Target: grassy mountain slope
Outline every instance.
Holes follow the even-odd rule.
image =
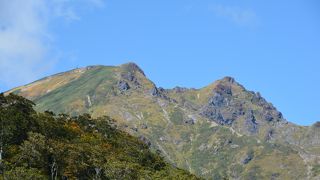
[[[25,86],[19,87],[11,91],[33,100],[37,103],[37,111],[51,110],[57,113],[67,113],[73,115],[89,113],[94,117],[108,115],[117,120],[119,127],[142,140],[153,148],[161,151],[168,161],[180,167],[207,178],[219,179],[224,178],[239,179],[300,179],[305,177],[316,179],[319,174],[319,126],[305,127],[297,126],[285,120],[280,112],[258,94],[247,90],[232,78],[226,77],[206,87],[199,89],[176,88],[168,90],[157,88],[155,84],[149,80],[138,66],[132,63],[119,66],[95,66],[87,68],[78,69],[46,78]]]

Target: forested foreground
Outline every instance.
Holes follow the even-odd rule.
[[[183,170],[174,167],[164,161],[160,154],[151,152],[146,145],[135,137],[129,135],[117,129],[113,120],[108,117],[102,117],[97,119],[93,119],[87,114],[75,117],[71,117],[67,115],[63,114],[56,115],[51,112],[38,113],[33,109],[34,103],[22,97],[11,94],[7,96],[0,94],[0,118],[1,122],[0,157],[0,179],[30,179],[34,180],[41,179],[197,179],[196,177]]]

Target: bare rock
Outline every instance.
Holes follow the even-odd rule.
[[[249,111],[247,114],[245,122],[245,126],[249,133],[253,134],[257,133],[259,129],[258,124],[254,115],[253,111]]]
[[[269,129],[266,134],[265,139],[267,141],[273,140],[272,139],[274,134],[274,130],[273,129]]]
[[[220,107],[224,105],[225,105],[226,101],[225,102],[225,97],[223,96],[219,93],[214,93],[214,94],[209,100],[208,104],[211,106],[216,106]]]
[[[142,124],[141,127],[141,129],[148,129],[148,126],[146,124]]]
[[[254,152],[251,150],[242,158],[241,163],[245,165],[246,164],[247,164],[251,161],[253,160],[254,156]]]
[[[176,86],[178,87],[173,88],[173,91],[176,93],[182,93],[187,91],[189,89],[181,87]]]
[[[130,71],[122,73],[121,77],[126,80],[130,82],[135,86],[141,86],[137,78],[134,74],[133,72]]]
[[[189,118],[185,120],[184,123],[190,125],[194,125],[195,124],[195,120],[191,118]]]
[[[160,93],[157,87],[154,86],[150,91],[150,94],[153,96],[159,96],[160,94]]]
[[[126,71],[136,73],[134,72],[138,72],[145,76],[145,74],[141,68],[136,64],[132,62],[128,62],[130,63],[127,63],[120,66]]]
[[[140,136],[139,139],[145,144],[149,147],[152,145],[150,140],[145,137],[146,136]]]
[[[313,127],[320,128],[320,121],[316,122],[314,125],[313,123]]]
[[[118,89],[123,92],[124,91],[126,91],[130,89],[130,87],[128,83],[124,81],[119,81],[118,84]]]

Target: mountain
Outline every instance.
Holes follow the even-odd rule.
[[[35,102],[37,111],[51,110],[56,113],[65,113],[73,116],[88,113],[95,117],[107,115],[116,120],[119,128],[139,138],[152,148],[160,150],[166,160],[178,167],[182,168],[208,179],[320,179],[320,128],[319,123],[309,127],[299,126],[289,122],[283,116],[273,105],[265,100],[260,94],[247,90],[232,77],[226,77],[200,89],[191,89],[178,87],[171,89],[158,88],[135,63],[129,63],[118,66],[91,66],[77,69],[47,77],[27,85],[16,88],[6,93],[14,93],[25,97]]]

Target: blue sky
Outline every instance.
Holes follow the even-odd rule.
[[[266,99],[274,104],[284,115],[288,120],[303,125],[309,125],[320,120],[320,80],[320,0],[285,0],[281,1],[273,0],[264,1],[246,0],[204,0],[200,1],[190,0],[136,0],[27,0],[22,2],[18,0],[0,0],[0,91],[5,91],[13,87],[33,81],[47,75],[83,66],[100,64],[105,65],[116,65],[131,61],[135,61],[158,86],[169,88],[176,86],[194,87],[199,88],[225,76],[232,76],[249,90],[259,91]]]

